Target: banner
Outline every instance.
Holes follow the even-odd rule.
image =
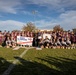
[[[47,34],[43,34],[43,38],[44,40],[46,36],[50,39],[51,39],[51,35],[46,33]]]
[[[31,37],[29,37],[17,36],[17,44],[21,45],[25,45],[32,46],[32,44],[33,38]]]

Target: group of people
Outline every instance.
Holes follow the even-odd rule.
[[[0,44],[1,46],[9,48],[10,47],[16,47],[18,45],[17,42],[17,36],[29,37],[33,37],[33,33],[32,32],[20,31],[13,31],[11,32],[7,31],[9,32],[3,31],[5,32],[0,31]]]
[[[67,32],[63,32],[59,31],[55,32],[51,31],[53,32],[41,32],[36,34],[33,41],[33,46],[37,46],[43,48],[64,48],[62,49],[66,48],[70,49],[71,48],[75,48],[76,39],[76,35],[72,32],[68,31]]]
[[[13,31],[11,32],[7,31],[9,32],[3,31],[5,32],[0,31],[0,45],[1,45],[8,48],[11,47],[16,47],[18,45],[17,42],[17,36],[30,37],[34,38],[33,39],[32,44],[33,47],[48,48],[64,48],[62,49],[67,48],[75,48],[76,40],[76,34],[74,34],[74,33],[70,31],[65,31],[67,32],[63,31],[59,31],[53,32],[55,31],[48,31],[50,32],[45,31],[41,32],[41,31],[34,33],[35,32],[23,31]]]

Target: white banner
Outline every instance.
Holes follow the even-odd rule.
[[[21,45],[25,45],[32,46],[32,44],[33,38],[31,37],[29,37],[17,36],[17,44]]]
[[[43,34],[43,38],[44,40],[46,36],[50,39],[51,39],[51,35],[46,33],[47,34]]]

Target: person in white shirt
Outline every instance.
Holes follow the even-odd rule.
[[[61,41],[62,47],[63,49],[67,47],[67,45],[63,37],[62,39],[62,43]]]

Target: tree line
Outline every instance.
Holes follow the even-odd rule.
[[[33,32],[37,32],[39,30],[35,25],[34,23],[30,22],[27,23],[27,24],[22,27],[22,31],[26,31]],[[64,31],[64,29],[59,25],[55,25],[53,28],[53,30],[54,32],[59,31]],[[76,28],[75,28],[73,29],[72,29],[75,34],[76,34]]]

